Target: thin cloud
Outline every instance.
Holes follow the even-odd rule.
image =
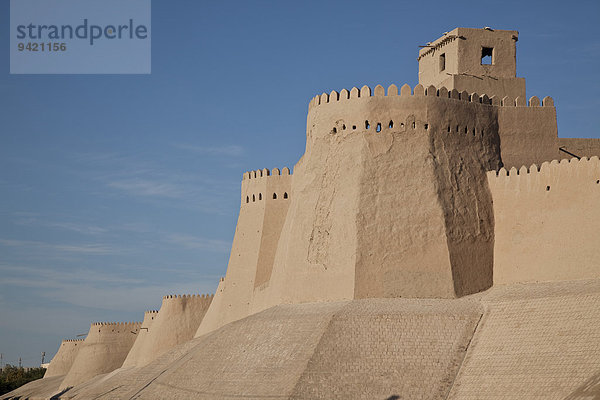
[[[85,244],[81,245],[63,244],[53,244],[44,242],[8,239],[0,239],[0,245],[11,247],[26,247],[40,249],[48,249],[62,252],[92,254],[113,254],[117,252],[112,248],[105,245],[97,244]]]
[[[24,226],[41,226],[45,227],[71,231],[83,234],[96,235],[108,232],[108,230],[104,228],[96,226],[66,222],[61,222],[45,221],[33,216],[22,215],[24,216],[19,216],[15,223]]]
[[[154,196],[172,198],[180,198],[184,196],[185,191],[181,186],[170,183],[158,181],[154,181],[145,179],[129,179],[125,180],[121,180],[109,182],[107,185],[110,187],[121,190],[130,194],[138,196]]]
[[[227,156],[234,157],[241,156],[244,152],[243,147],[237,145],[221,146],[201,146],[186,144],[173,144],[173,147],[193,152],[198,154],[218,156]]]
[[[168,242],[187,248],[192,249],[200,249],[209,250],[217,252],[228,252],[231,245],[231,243],[226,241],[210,239],[189,235],[178,234],[169,234],[166,238]]]

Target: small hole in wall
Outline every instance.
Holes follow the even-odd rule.
[[[370,127],[370,125],[368,121],[369,120],[365,121],[365,129],[369,129]]]
[[[400,124],[401,128],[404,128],[404,123],[402,123]]]
[[[425,124],[424,127],[425,130],[428,130],[428,126],[429,128],[428,124]]]
[[[356,130],[356,125],[353,125],[352,128],[354,130]]]
[[[546,186],[546,191],[550,191],[550,186]]]
[[[249,203],[249,196],[247,196],[246,199],[246,203]]]
[[[255,195],[252,196],[252,201],[255,202],[256,200]]]
[[[451,128],[449,125],[447,128],[447,132],[450,133],[451,132]]]
[[[474,127],[473,130],[473,136],[476,136],[476,131]]]
[[[273,199],[277,199],[277,197],[276,193],[273,193]]]
[[[335,126],[332,131],[334,132],[332,133],[337,133],[337,129]]]
[[[459,125],[457,125],[456,127],[456,131],[458,134],[459,130]]]
[[[377,133],[381,132],[381,123],[377,123],[376,128],[376,132],[379,132]]]
[[[600,184],[600,180],[598,180],[597,179],[596,184]]]
[[[259,193],[259,200],[262,200],[262,195],[263,194]]]
[[[288,199],[288,195],[287,192],[284,192],[283,198],[286,199]]]
[[[344,123],[342,126],[342,130],[345,130],[346,129],[346,125]]]
[[[464,133],[467,134],[468,133],[468,129],[466,126],[465,129]]]
[[[484,135],[484,131],[482,128],[481,133],[481,137],[485,136]]]
[[[412,126],[413,129],[416,128],[416,123],[414,122],[413,121]]]
[[[393,122],[391,119],[388,126],[389,128],[393,128]]]

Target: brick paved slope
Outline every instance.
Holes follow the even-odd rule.
[[[572,282],[502,286],[496,286],[482,297],[486,312],[473,339],[462,368],[459,373],[449,398],[456,400],[493,399],[529,399],[533,400],[568,399],[600,399],[600,280]]]

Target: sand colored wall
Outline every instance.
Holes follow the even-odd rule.
[[[144,352],[148,351],[147,344],[150,330],[158,314],[158,310],[145,311],[143,320],[137,337],[122,366],[123,367],[135,367],[140,359],[144,357]]]
[[[267,169],[245,172],[241,187],[241,205],[226,275],[220,282],[212,305],[207,312],[198,330],[197,336],[211,331],[225,324],[249,315],[254,288],[263,285],[269,281],[273,267],[275,254],[281,232],[292,196],[291,186],[292,176],[288,167],[282,169],[274,168],[271,172]]]
[[[164,297],[159,311],[155,318],[149,326],[146,335],[139,338],[144,340],[135,354],[130,353],[123,367],[132,366],[140,367],[149,363],[162,354],[172,348],[193,338],[211,302],[213,295],[170,295]]]
[[[296,166],[292,188],[293,197],[278,249],[272,279],[264,293],[255,294],[255,310],[281,303],[342,300],[357,297],[384,297],[411,296],[452,297],[491,286],[492,240],[489,236],[483,239],[487,244],[474,248],[470,245],[468,252],[479,254],[487,262],[474,264],[465,258],[458,263],[458,254],[467,254],[465,247],[459,249],[468,235],[454,235],[456,228],[444,208],[453,206],[468,211],[467,204],[487,203],[486,232],[491,233],[491,200],[484,181],[485,171],[500,162],[495,111],[489,98],[432,88],[426,90],[419,84],[413,92],[407,84],[399,91],[393,84],[387,91],[382,87],[345,90],[317,96],[310,104],[307,126],[307,145],[305,154]],[[450,160],[457,155],[476,163],[463,178],[483,183],[482,187],[465,196],[458,195],[451,199],[445,194],[459,188],[451,178],[462,179],[458,172],[470,167],[466,160],[463,164]],[[469,283],[461,277],[473,268],[487,269],[484,282],[472,279]],[[454,277],[461,283],[454,287]],[[452,124],[451,136],[446,130]],[[453,250],[451,259],[449,245]]]
[[[498,284],[531,281],[546,281],[600,278],[600,235],[597,230],[600,219],[600,164],[597,156],[590,159],[553,161],[539,166],[523,167],[518,171],[514,168],[508,171],[501,169],[497,176],[495,172],[487,173],[493,196],[496,231],[494,266],[494,283]]]
[[[47,378],[55,376],[66,375],[71,367],[77,355],[83,344],[84,339],[80,339],[76,340],[63,340],[56,355],[52,359],[43,377]]]
[[[578,157],[585,157],[590,158],[594,156],[600,157],[600,139],[592,138],[558,138],[558,146]],[[558,158],[570,158],[575,157],[560,150]]]
[[[70,369],[60,386],[61,390],[84,382],[92,378],[97,375],[110,372],[121,367],[136,338],[141,326],[141,322],[129,322],[127,323],[93,323],[90,328],[89,332]]]
[[[524,165],[539,164],[559,158],[556,112],[552,98],[546,96],[541,102],[538,97],[532,96],[527,103],[524,98],[516,98],[506,97],[502,99],[501,105],[498,109],[498,120],[503,162],[506,169],[513,167],[519,168]]]

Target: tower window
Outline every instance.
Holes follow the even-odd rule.
[[[493,63],[493,48],[489,47],[482,47],[481,58],[481,65],[492,65]]]
[[[439,56],[439,71],[441,72],[445,70],[446,68],[446,60],[445,53],[444,53]]]

